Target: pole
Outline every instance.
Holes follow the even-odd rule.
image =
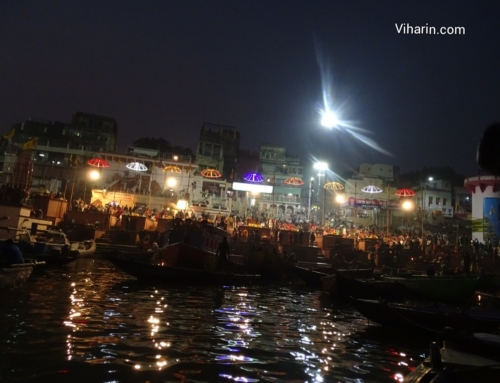
[[[325,190],[323,186],[322,191],[323,195],[322,212],[322,224],[324,227],[325,223],[325,217],[326,199],[326,188]],[[325,180],[324,184],[325,186],[327,182],[326,175],[326,171],[325,174]]]
[[[390,187],[388,184],[388,192],[387,190],[388,196],[387,200],[386,215],[386,232],[387,238],[389,235],[389,218],[390,200]]]
[[[309,184],[309,188],[308,205],[308,219],[310,222],[311,218],[311,203],[312,191],[313,179],[311,179]]]
[[[424,219],[425,213],[424,198],[425,198],[424,194],[424,190],[422,187],[421,192],[422,196],[421,200],[422,204],[422,215],[421,224],[421,228],[422,242],[424,239]]]
[[[76,175],[76,168],[74,171],[74,175],[72,185],[70,197],[70,210],[72,210],[72,200],[74,191]]]
[[[276,177],[276,163],[274,166],[273,178],[273,182],[272,199],[271,217],[274,221],[276,213],[274,211],[275,207],[276,209],[275,202],[275,195]]]
[[[326,190],[324,185],[326,185],[326,180],[327,182],[326,175],[326,171],[325,174],[325,182],[323,185],[323,212],[321,218],[321,223],[324,227],[325,225],[325,219],[326,201]]]

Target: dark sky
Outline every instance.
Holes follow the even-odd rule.
[[[233,126],[241,130],[242,148],[256,150],[261,142],[284,144],[289,151],[305,158],[326,158],[333,169],[356,168],[363,162],[394,164],[406,172],[432,166],[448,166],[469,177],[478,173],[475,157],[477,144],[484,127],[500,119],[500,3],[493,1],[346,1],[324,0],[132,1],[121,0],[47,1],[3,0],[0,4],[0,125],[5,132],[14,124],[30,117],[68,122],[77,110],[116,118],[119,129],[119,146],[122,150],[140,137],[162,137],[174,145],[195,147],[203,121]],[[331,80],[335,108],[342,107],[341,118],[368,131],[366,135],[393,155],[388,156],[360,142],[345,129],[328,130],[321,127],[317,109],[323,105],[320,62]],[[395,24],[465,27],[465,35],[420,35],[398,34]]]

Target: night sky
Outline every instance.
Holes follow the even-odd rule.
[[[236,127],[241,131],[241,148],[257,151],[262,142],[282,144],[293,154],[301,156],[307,169],[309,159],[325,159],[335,171],[358,167],[362,162],[398,165],[403,173],[433,166],[449,166],[468,177],[479,173],[475,160],[477,143],[484,128],[500,119],[500,3],[492,1],[345,1],[325,0],[137,1],[81,1],[3,0],[0,4],[0,126],[6,133],[12,124],[32,118],[69,122],[77,110],[116,118],[119,130],[119,150],[141,137],[162,137],[174,145],[195,147],[203,121]],[[362,133],[392,155],[387,155],[361,142],[345,127],[329,130],[321,127],[319,109],[324,108],[323,93],[325,83],[332,87],[332,105],[346,124],[368,131]],[[465,35],[425,35],[398,34],[395,23],[413,25],[465,27]]]

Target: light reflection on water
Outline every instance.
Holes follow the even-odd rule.
[[[96,258],[79,260],[60,269],[49,269],[32,277],[23,287],[1,295],[1,324],[6,340],[0,347],[0,376],[7,381],[96,382],[143,382],[150,381],[219,382],[392,382],[419,364],[430,340],[424,339],[410,340],[377,326],[371,326],[352,309],[327,300],[318,292],[300,290],[296,286],[200,287],[176,287],[139,284],[104,260]]]

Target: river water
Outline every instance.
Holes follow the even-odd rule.
[[[306,290],[299,284],[234,287],[230,286],[200,287],[163,286],[137,282],[105,260],[96,258],[78,260],[61,268],[37,270],[25,284],[15,289],[1,292],[0,307],[2,341],[0,345],[0,380],[10,382],[354,382],[397,382],[422,361],[431,340],[392,331],[369,323],[347,304],[332,301],[320,292]]]

